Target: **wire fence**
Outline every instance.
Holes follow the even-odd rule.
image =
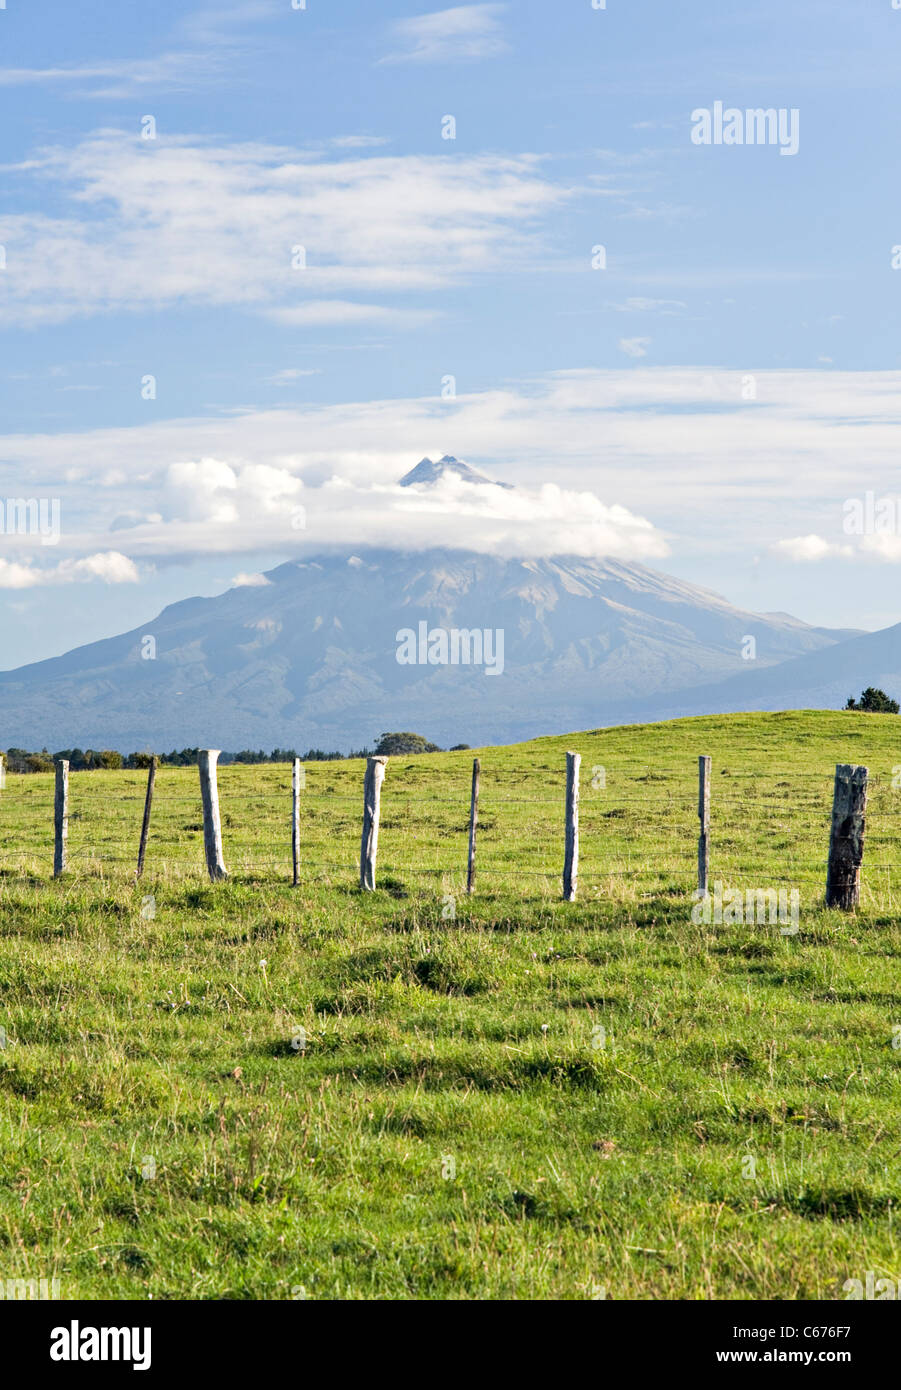
[[[585,762],[581,778],[578,879],[580,896],[604,894],[640,897],[692,892],[697,883],[698,787],[696,760],[650,764],[637,750],[634,760],[620,756],[602,765]],[[824,893],[835,775],[830,767],[802,766],[775,773],[755,749],[734,749],[727,768],[714,765],[710,798],[710,880],[737,887],[797,888],[810,905]],[[558,897],[564,857],[565,770],[562,757],[539,763],[501,756],[494,765],[491,751],[481,760],[476,891],[510,890]],[[471,766],[466,758],[451,768],[401,756],[390,759],[381,795],[378,865],[379,885],[390,888],[416,881],[459,893],[467,873]],[[290,764],[227,765],[217,771],[224,858],[231,878],[292,882],[292,768]],[[146,771],[78,771],[69,778],[67,874],[120,878],[134,877],[146,788]],[[357,882],[363,805],[362,764],[306,763],[300,800],[300,883],[352,884]],[[158,768],[142,883],[174,878],[205,878],[204,825],[197,767]],[[0,876],[52,877],[55,839],[53,773],[7,774],[0,796]],[[896,887],[901,890],[901,788],[892,772],[869,775],[862,900],[893,908]]]

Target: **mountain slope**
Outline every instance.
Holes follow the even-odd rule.
[[[753,633],[761,667],[822,652],[849,634],[808,627],[787,615],[749,615],[712,593],[636,564],[575,558],[511,560],[452,550],[406,553],[373,549],[361,556],[327,555],[270,570],[264,586],[239,587],[213,598],[192,598],[167,607],[156,619],[130,632],[0,676],[0,739],[6,746],[170,748],[174,745],[359,747],[389,728],[416,728],[441,743],[504,742],[558,729],[597,726],[653,695],[680,703],[677,692],[705,687],[743,669],[740,645]],[[397,632],[426,628],[502,630],[503,672],[490,677],[484,665],[399,664]]]
[[[842,708],[849,695],[859,696],[863,688],[872,684],[901,699],[901,623],[879,631],[853,635],[837,644],[764,669],[748,669],[728,679],[680,692],[676,697],[653,696],[630,707],[630,716],[643,719],[666,719],[684,711],[686,701],[690,702],[696,714],[758,710]]]

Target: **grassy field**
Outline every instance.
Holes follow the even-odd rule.
[[[290,767],[224,767],[219,774],[228,883],[204,880],[197,769],[161,769],[144,880],[133,882],[144,773],[72,774],[69,873],[52,881],[52,776],[8,777],[0,809],[0,1279],[59,1277],[62,1298],[571,1299],[841,1298],[844,1279],[901,1275],[894,1211],[901,1188],[901,1010],[901,792],[891,786],[901,755],[901,724],[896,716],[806,712],[726,716],[586,733],[483,751],[477,894],[463,895],[471,753],[391,759],[383,791],[378,891],[357,891],[362,764],[308,764],[303,802],[303,881],[290,886]],[[713,755],[711,876],[730,888],[800,890],[800,931],[786,936],[778,924],[693,922],[698,753]],[[872,779],[861,909],[849,916],[822,907],[833,771],[836,761],[866,762]],[[578,902],[560,902],[564,749],[582,752],[581,869]]]

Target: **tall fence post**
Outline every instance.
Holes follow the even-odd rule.
[[[473,761],[468,850],[467,883],[467,894],[472,894],[475,881],[476,836],[480,782],[480,759],[476,758]]]
[[[386,770],[387,758],[383,756],[374,756],[367,759],[364,787],[364,805],[360,863],[360,888],[365,891],[373,891],[375,887],[375,878],[380,808],[380,793]]]
[[[208,872],[211,881],[227,878],[223,857],[220,814],[218,794],[216,766],[220,750],[200,750],[198,758],[203,814],[204,847]]]
[[[708,755],[701,755],[698,759],[699,784],[698,789],[698,813],[700,825],[698,844],[698,893],[702,898],[707,896],[708,890],[709,855],[710,795],[710,783],[712,758]]]
[[[579,804],[579,774],[581,755],[577,753],[566,751],[566,815],[565,854],[563,878],[563,897],[565,901],[574,901],[576,897],[578,872],[579,834],[578,812]]]
[[[0,790],[4,789],[6,782],[6,759],[5,754],[0,754]]]
[[[860,889],[859,878],[864,849],[865,817],[867,798],[868,769],[863,765],[836,765],[826,890],[826,906],[850,910],[858,905]]]
[[[56,761],[55,770],[54,824],[54,877],[60,876],[66,868],[67,860],[68,816],[68,785],[69,761],[61,759]]]
[[[157,764],[157,757],[152,755],[149,767],[142,825],[140,837],[138,857],[136,872],[136,879],[140,878],[143,872],[144,862],[148,838]]]
[[[293,885],[297,886],[299,882],[300,860],[300,791],[302,783],[302,768],[300,759],[295,757],[293,766],[292,779],[292,849],[293,871]]]

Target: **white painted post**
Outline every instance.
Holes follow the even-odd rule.
[[[579,774],[581,754],[567,751],[566,756],[566,823],[565,856],[563,879],[563,897],[565,901],[574,901],[576,897],[578,869],[579,845]]]
[[[300,792],[302,781],[302,768],[300,758],[295,758],[293,766],[292,781],[292,846],[293,868],[293,885],[297,886],[299,882],[300,856]]]
[[[203,811],[204,844],[207,867],[211,881],[227,878],[223,855],[216,766],[220,750],[200,750],[198,761]]]
[[[368,757],[364,785],[364,808],[360,863],[360,886],[363,891],[373,891],[375,887],[375,877],[380,810],[380,793],[386,770],[387,757]]]

